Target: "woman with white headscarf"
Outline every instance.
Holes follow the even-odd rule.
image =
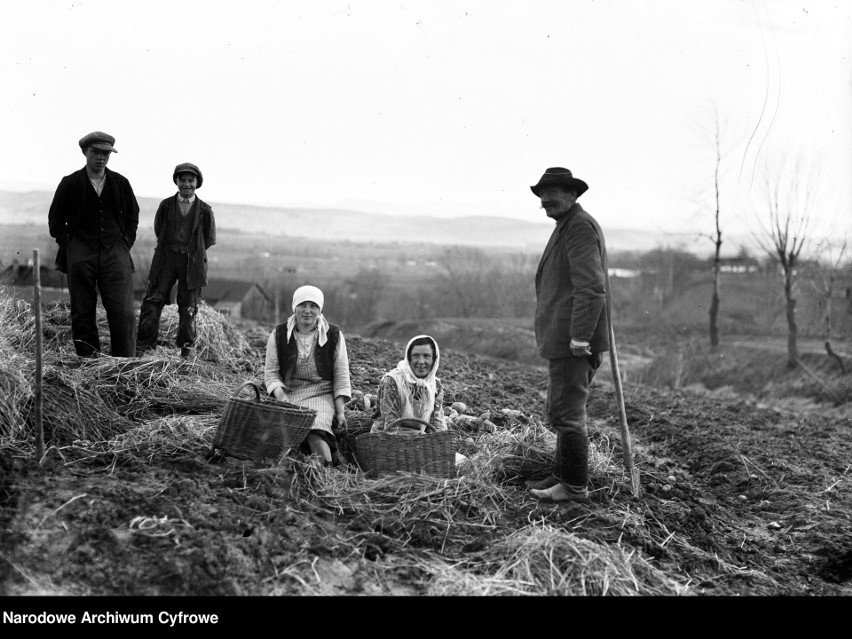
[[[336,458],[337,444],[335,435],[346,431],[345,403],[351,398],[351,389],[348,357],[344,337],[339,327],[328,322],[322,314],[324,299],[322,291],[315,286],[302,286],[293,293],[292,314],[285,323],[279,325],[271,332],[267,343],[264,376],[267,391],[273,398],[316,410],[317,414],[306,441],[310,452],[329,466]]]
[[[429,335],[418,335],[411,339],[406,347],[403,358],[395,368],[385,374],[380,381],[377,395],[380,417],[374,421],[371,432],[386,431],[392,422],[400,418],[409,417],[419,418],[429,423],[437,430],[447,429],[443,409],[444,386],[436,375],[440,360],[440,352],[436,341]]]

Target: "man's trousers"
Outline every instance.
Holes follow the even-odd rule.
[[[136,326],[132,279],[132,261],[129,250],[121,239],[107,249],[100,244],[91,245],[79,239],[71,238],[67,247],[68,283],[70,299],[72,336],[76,352],[80,357],[91,357],[101,350],[96,314],[98,293],[106,313],[110,335],[111,355],[115,357],[133,357],[135,349]]]
[[[155,281],[149,283],[140,311],[138,335],[136,346],[137,353],[156,348],[162,309],[169,301],[173,285],[177,282],[177,292],[176,299],[179,320],[176,338],[176,346],[183,348],[191,348],[196,338],[196,324],[197,306],[200,295],[201,288],[187,289],[187,254],[168,251],[164,252],[160,270]]]
[[[569,357],[549,360],[549,376],[547,406],[548,416],[551,425],[557,433],[557,443],[553,463],[553,475],[563,483],[575,487],[586,487],[588,479],[588,453],[589,441],[586,420],[586,404],[591,382],[603,358],[603,353],[596,353],[586,357]]]

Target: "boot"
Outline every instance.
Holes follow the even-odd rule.
[[[530,490],[544,490],[550,488],[560,482],[554,475],[550,475],[542,479],[537,480],[529,479],[525,481],[525,487]]]
[[[554,456],[552,462],[552,471],[549,476],[539,480],[526,480],[525,485],[527,489],[534,490],[542,490],[550,488],[558,483],[562,472],[562,455],[561,451],[562,445],[562,434],[557,432],[556,444],[554,452]]]
[[[571,486],[560,482],[548,489],[542,490],[531,490],[530,493],[533,497],[541,501],[550,503],[573,502],[589,503],[588,489],[584,486]]]

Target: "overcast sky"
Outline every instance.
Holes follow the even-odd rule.
[[[496,215],[546,220],[529,188],[548,166],[565,166],[591,185],[581,202],[604,226],[711,233],[710,200],[699,197],[713,185],[714,149],[701,132],[713,125],[713,104],[723,126],[723,227],[737,233],[755,203],[763,163],[800,157],[822,170],[820,216],[852,229],[852,3],[821,0],[713,0],[337,1],[46,1],[4,3],[0,34],[0,138],[6,151],[0,158],[0,189],[54,188],[61,177],[84,165],[77,140],[92,129],[114,134],[118,151],[108,166],[129,178],[138,196],[164,198],[176,191],[170,177],[176,163],[198,163],[206,180],[198,195],[207,201],[289,206],[344,206],[379,212]]]

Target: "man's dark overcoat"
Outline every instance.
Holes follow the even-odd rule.
[[[590,350],[594,353],[606,351],[609,347],[606,308],[607,259],[604,236],[597,221],[576,202],[562,219],[558,221],[540,260],[535,279],[535,285],[537,302],[534,323],[537,345],[541,356],[548,359],[571,357],[570,338],[590,342]]]
[[[56,269],[67,274],[66,253],[68,239],[73,236],[85,212],[86,190],[91,188],[85,167],[62,178],[50,206],[48,220],[49,232],[59,245],[56,261]],[[139,207],[130,183],[124,176],[105,167],[106,179],[105,188],[109,188],[116,206],[117,222],[128,251],[133,245],[136,238],[139,215]]]

